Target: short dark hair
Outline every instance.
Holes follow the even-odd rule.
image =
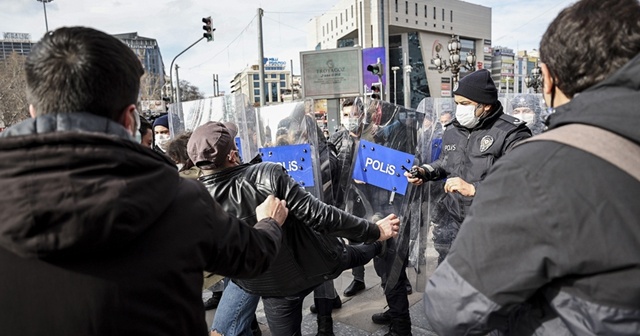
[[[144,72],[140,61],[129,47],[116,38],[98,30],[84,27],[64,27],[48,33],[34,46],[25,63],[28,102],[34,106],[38,115],[53,113],[86,112],[117,120],[123,110],[129,105],[137,102],[141,77]]]
[[[558,88],[567,96],[571,97],[603,80],[622,67],[640,52],[640,3],[636,0],[581,0],[561,11],[548,28],[542,38],[540,45],[540,59],[548,68]]]
[[[141,116],[140,117],[140,124],[139,131],[142,137],[143,136],[150,130],[153,134],[152,124],[145,118]]]
[[[167,150],[166,154],[175,162],[185,164],[190,160],[187,149],[187,145],[192,134],[192,132],[187,132],[179,135],[167,143]]]

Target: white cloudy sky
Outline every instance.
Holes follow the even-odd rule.
[[[180,79],[186,80],[199,87],[207,96],[213,92],[212,75],[219,74],[220,89],[227,92],[233,75],[258,60],[257,23],[257,8],[262,8],[265,12],[263,19],[264,51],[266,57],[275,57],[290,64],[290,60],[294,61],[294,73],[299,75],[299,51],[308,50],[306,26],[310,19],[328,11],[338,1],[296,0],[274,0],[270,1],[242,0],[221,1],[187,0],[55,0],[47,4],[47,17],[50,30],[58,27],[76,25],[89,26],[111,34],[137,32],[140,36],[156,38],[160,46],[167,72],[172,59],[181,51],[202,36],[201,17],[212,16],[216,29],[214,42],[200,42],[176,60],[180,67]],[[561,9],[575,0],[467,0],[469,2],[493,8],[492,43],[520,50],[537,49],[540,38],[549,23]],[[30,33],[33,40],[38,40],[45,32],[43,4],[35,0],[0,0],[0,32],[13,32]]]

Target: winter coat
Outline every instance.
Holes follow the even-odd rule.
[[[493,329],[512,335],[640,335],[640,182],[607,161],[573,147],[550,141],[536,141],[519,146],[497,162],[477,193],[472,208],[447,258],[430,278],[425,295],[425,309],[432,326],[440,335],[482,335]],[[640,145],[638,106],[640,99],[640,54],[633,60],[603,81],[575,96],[549,117],[548,126],[552,129],[570,124],[587,124],[609,130]]]
[[[289,214],[283,226],[283,243],[275,262],[267,272],[253,279],[235,280],[238,285],[250,293],[263,296],[288,296],[316,286],[327,280],[336,278],[345,269],[342,260],[344,249],[344,243],[337,236],[368,243],[378,240],[380,232],[377,225],[339,210],[320,201],[314,197],[289,176],[281,165],[269,162],[254,162],[229,168],[220,172],[200,178],[215,200],[219,201],[226,211],[250,223],[255,223],[255,207],[271,194],[287,202]]]
[[[498,102],[492,113],[485,118],[481,119],[479,124],[471,130],[461,126],[456,119],[446,128],[443,134],[440,158],[428,164],[434,169],[433,176],[435,180],[453,177],[459,177],[468,183],[473,184],[476,190],[480,189],[479,184],[483,181],[491,167],[518,142],[531,136],[531,132],[524,123],[513,117],[503,113],[502,105]],[[466,215],[474,197],[464,196],[458,193],[446,193],[439,206],[445,209],[457,223],[461,223]]]
[[[134,142],[122,126],[105,118],[86,113],[65,113],[40,116],[8,129],[0,135],[0,286],[0,329],[4,335],[206,335],[207,329],[201,295],[204,270],[235,277],[252,277],[264,272],[278,251],[282,231],[272,219],[256,224],[256,230],[225,213],[198,181],[179,178],[174,164],[155,152]]]

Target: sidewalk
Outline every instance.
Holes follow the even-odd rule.
[[[372,261],[365,266],[365,282],[367,289],[352,297],[343,297],[343,291],[352,281],[351,270],[343,272],[341,276],[334,280],[335,286],[342,299],[343,304],[342,308],[333,311],[334,333],[339,336],[344,335],[364,336],[369,335],[381,336],[388,332],[388,326],[374,324],[371,319],[371,315],[385,311],[387,306],[380,283],[380,278],[376,275]],[[423,303],[423,288],[418,289],[415,285],[415,271],[408,267],[407,272],[413,287],[413,294],[409,295],[410,312],[412,323],[412,332],[414,336],[435,336],[426,319]],[[304,300],[302,331],[302,336],[314,336],[317,332],[316,314],[311,314],[309,308],[313,302],[313,293]],[[262,304],[260,301],[257,312],[258,319],[264,336],[270,336]],[[434,259],[436,255],[435,250],[427,250],[427,265],[435,265]],[[206,313],[207,323],[211,324],[216,310],[211,310]],[[434,270],[428,268],[427,273],[431,274]]]

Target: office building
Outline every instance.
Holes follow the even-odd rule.
[[[313,50],[330,49],[357,46],[364,48],[384,47],[386,51],[384,69],[386,75],[385,100],[396,100],[397,104],[404,105],[404,66],[409,64],[412,68],[407,89],[409,90],[410,104],[413,108],[425,97],[450,97],[452,90],[452,79],[449,70],[439,74],[431,60],[438,55],[443,59],[449,59],[447,45],[453,35],[459,36],[461,44],[460,59],[464,60],[470,51],[476,55],[476,68],[491,68],[491,8],[456,0],[417,0],[412,1],[388,0],[376,1],[354,0],[341,0],[330,10],[324,14],[313,19],[308,25],[308,49]],[[400,67],[396,76],[390,75],[392,67]],[[468,73],[467,69],[461,69],[460,78]]]
[[[299,78],[292,78],[290,70],[286,70],[286,61],[280,61],[276,58],[265,58],[264,62],[265,76],[265,104],[267,105],[295,100],[299,98]],[[236,74],[231,81],[231,93],[242,93],[246,95],[251,102],[258,106],[260,102],[260,76],[259,65],[255,64],[246,68],[241,72]]]
[[[3,38],[0,42],[0,60],[3,60],[7,58],[14,52],[22,56],[28,56],[34,44],[31,40],[31,36],[27,33],[23,33],[5,32],[3,34]]]

